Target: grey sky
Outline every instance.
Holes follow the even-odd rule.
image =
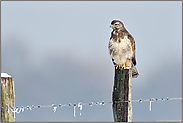
[[[182,2],[178,1],[175,2],[171,1],[167,2],[158,1],[154,2],[114,1],[80,1],[74,2],[58,1],[46,2],[42,1],[26,2],[21,1],[17,2],[7,1],[1,2],[1,60],[1,71],[6,72],[14,77],[15,81],[16,97],[16,106],[39,105],[49,105],[53,103],[57,104],[62,103],[62,104],[84,102],[111,101],[112,97],[114,70],[113,65],[109,56],[107,47],[111,32],[110,23],[113,19],[118,19],[122,21],[127,29],[134,37],[136,42],[137,68],[140,74],[138,78],[133,80],[132,99],[141,99],[175,97],[182,97],[181,89],[182,37]],[[113,121],[112,105],[108,104],[104,106],[98,106],[94,107],[84,106],[80,117],[77,109],[77,117],[73,117],[73,108],[69,107],[65,107],[58,109],[56,113],[53,113],[52,108],[38,109],[21,113],[16,115],[16,121]],[[133,103],[133,121],[147,121],[168,120],[182,120],[181,105],[181,101],[167,101],[165,102],[153,102],[153,107],[151,112],[149,112],[149,102],[137,103]]]

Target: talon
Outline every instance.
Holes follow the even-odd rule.
[[[129,66],[125,66],[123,63],[122,69],[130,69],[130,67]]]
[[[125,66],[125,64],[123,64],[122,69],[124,69],[128,66]]]
[[[121,67],[120,66],[119,64],[118,64],[116,65],[114,65],[116,69]]]

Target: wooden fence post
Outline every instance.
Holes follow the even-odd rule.
[[[132,122],[132,106],[131,101],[132,83],[132,73],[131,69],[124,69],[122,70],[118,68],[119,69],[115,69],[114,85],[113,92],[113,97],[112,95],[113,101],[113,109],[114,121],[117,122]],[[122,102],[125,101],[127,102]],[[128,102],[129,100],[130,102]]]
[[[15,106],[15,99],[14,84],[14,78],[13,78],[7,74],[3,73],[1,73],[1,107],[6,108],[10,108]],[[9,109],[9,113],[8,114],[8,109],[1,109],[1,122],[15,122],[14,116],[15,114],[11,111]]]

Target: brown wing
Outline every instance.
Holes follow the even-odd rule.
[[[128,34],[128,38],[131,42],[133,52],[132,61],[133,65],[134,63],[134,67],[136,64],[136,57],[135,50],[136,52],[135,45],[135,41],[133,37],[129,32]]]

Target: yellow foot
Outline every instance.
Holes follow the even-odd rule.
[[[126,67],[124,63],[123,66],[122,66],[118,64],[116,65],[114,65],[117,70],[119,68],[124,69],[129,67],[127,65]]]
[[[123,64],[122,69],[124,69],[128,66],[125,66],[125,64]]]
[[[117,64],[118,65],[114,65],[117,70],[118,67],[119,69],[121,65]]]

